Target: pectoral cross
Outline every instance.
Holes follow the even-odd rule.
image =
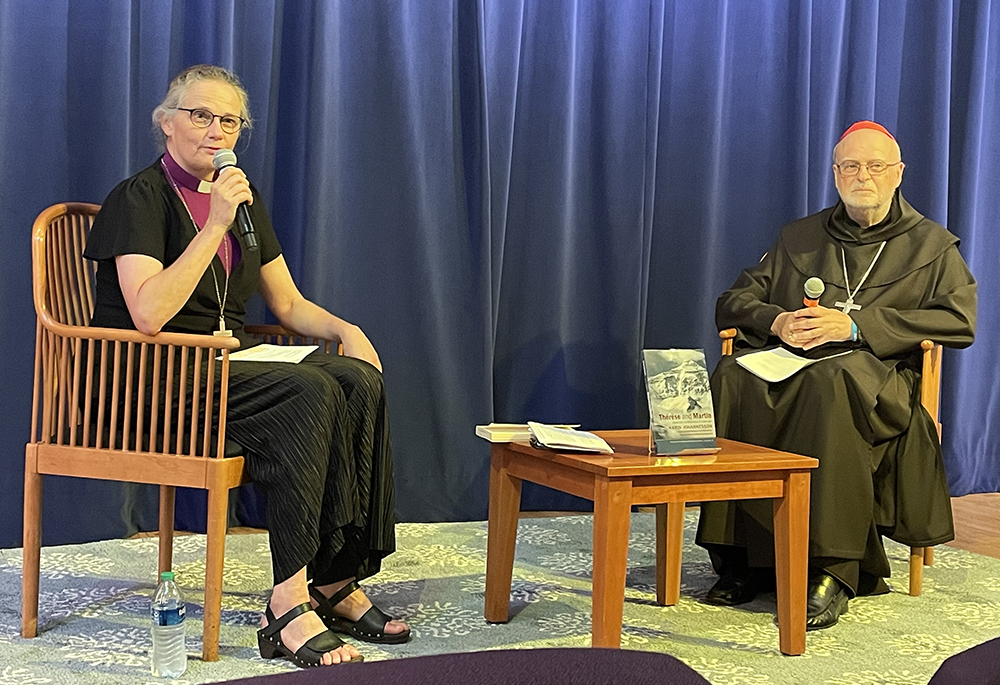
[[[232,331],[225,328],[225,320],[223,316],[219,316],[219,330],[213,332],[213,335],[218,336],[228,337],[232,335]]]
[[[835,306],[841,308],[845,314],[849,314],[853,310],[860,310],[861,306],[854,303],[853,298],[849,297],[845,302],[835,302]]]

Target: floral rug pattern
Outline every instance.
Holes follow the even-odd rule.
[[[670,653],[689,664],[715,685],[924,685],[945,657],[1000,635],[1000,561],[939,545],[933,566],[925,571],[923,596],[913,599],[906,594],[907,548],[887,542],[894,575],[889,596],[851,600],[849,611],[834,628],[808,634],[806,654],[789,658],[779,654],[773,592],[737,609],[716,607],[701,602],[714,579],[706,554],[692,543],[697,514],[691,511],[686,522],[680,604],[672,608],[655,605],[655,535],[653,514],[633,513],[622,641],[622,648]],[[587,515],[525,519],[520,521],[509,624],[490,625],[483,618],[487,523],[400,524],[397,528],[397,552],[385,561],[382,572],[365,583],[368,593],[385,611],[410,623],[413,639],[399,646],[357,645],[368,661],[456,651],[590,645],[592,518]],[[156,581],[157,539],[148,537],[43,549],[38,639],[20,638],[20,549],[0,550],[0,685],[36,685],[79,682],[139,685],[164,682],[150,675],[148,607]],[[213,664],[200,661],[204,536],[182,536],[175,539],[175,572],[188,604],[187,625],[188,671],[173,683],[184,685],[295,670],[288,662],[258,657],[255,632],[270,584],[269,550],[264,533],[227,537],[220,660]]]

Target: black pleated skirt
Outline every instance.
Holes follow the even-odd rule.
[[[395,550],[393,470],[385,392],[381,372],[365,361],[315,351],[298,364],[259,362],[231,362],[230,373],[227,436],[243,446],[248,474],[266,496],[266,513],[275,584],[285,581],[305,566],[316,584],[326,584],[350,577],[364,578],[378,572],[382,559]]]

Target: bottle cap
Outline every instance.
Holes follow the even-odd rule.
[[[173,571],[165,571],[160,574],[160,581],[170,580],[174,580],[175,576]]]

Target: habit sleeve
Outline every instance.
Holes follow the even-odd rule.
[[[922,294],[920,307],[898,307],[873,305],[851,313],[853,318],[875,355],[880,358],[901,356],[920,344],[925,338],[949,347],[964,348],[973,343],[976,317],[977,285],[956,247],[952,245],[932,264],[903,278],[894,288],[903,287]]]
[[[768,339],[773,337],[770,328],[775,318],[787,310],[779,305],[769,303],[769,298],[776,260],[774,256],[776,251],[773,247],[756,266],[743,270],[733,286],[718,298],[716,306],[716,323],[719,329],[734,327],[738,329],[738,340],[746,343],[753,347],[762,347],[768,343]]]

